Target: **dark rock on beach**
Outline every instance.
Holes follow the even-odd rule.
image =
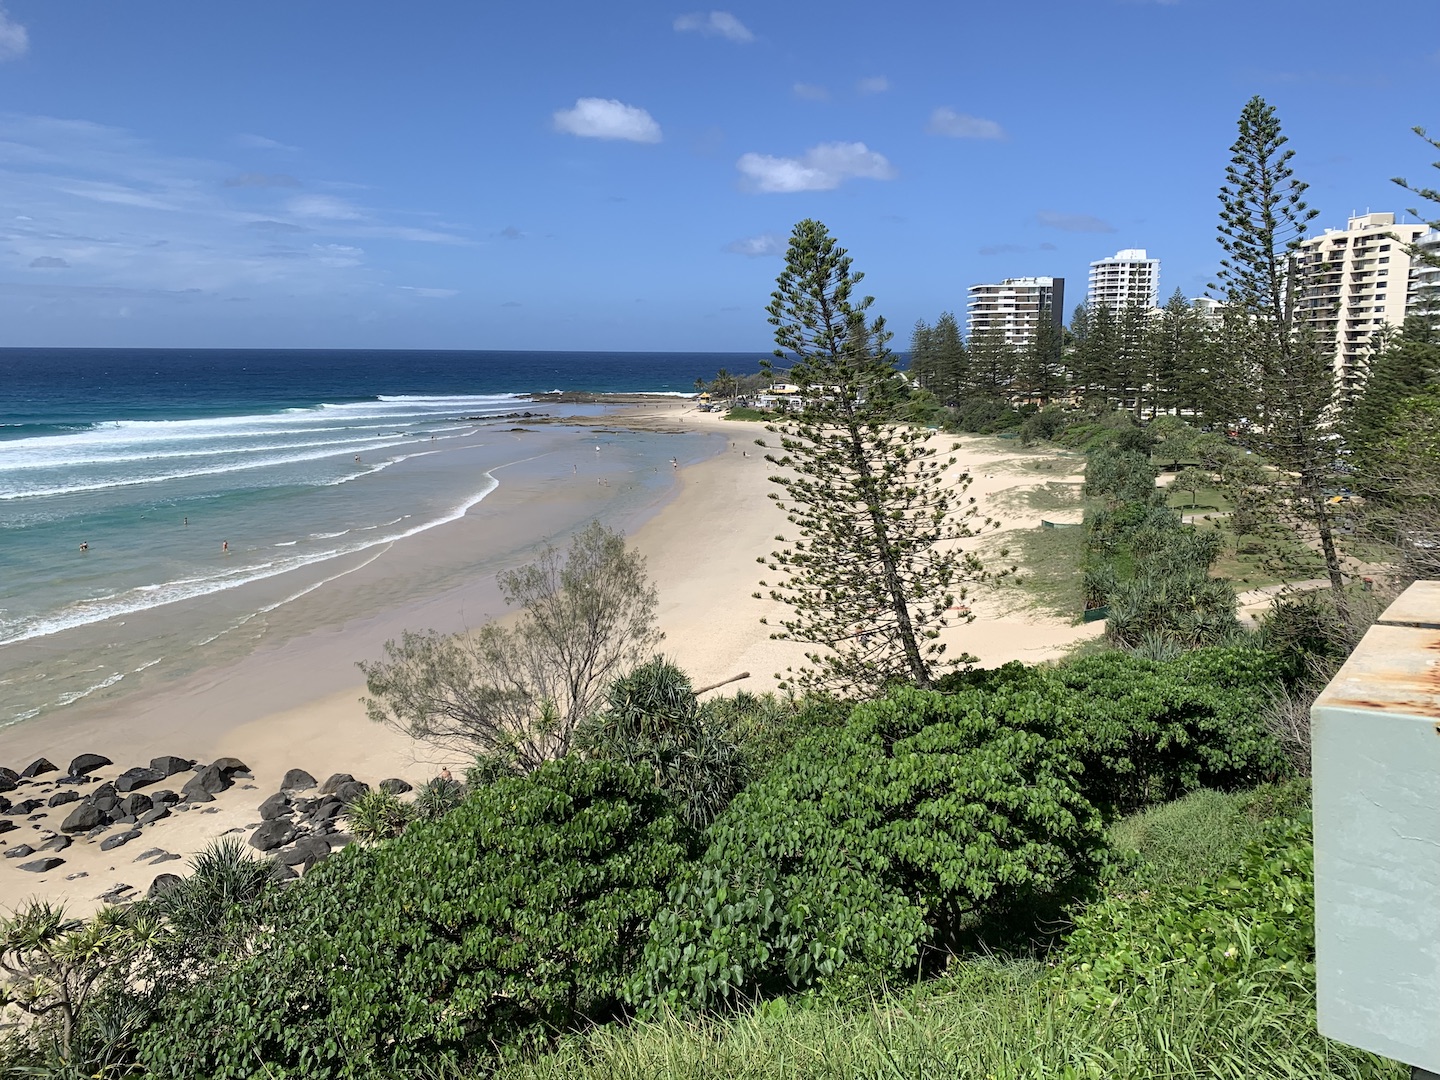
[[[40,775],[58,771],[58,767],[46,758],[42,757],[35,760],[22,771],[21,776],[28,778],[33,778]]]
[[[261,803],[258,809],[262,820],[267,821],[274,820],[293,812],[290,798],[282,791],[271,796]]]
[[[346,783],[354,782],[355,778],[351,774],[345,773],[337,773],[331,775],[320,788],[320,793],[322,796],[335,794],[340,786]]]
[[[27,799],[19,803],[14,804],[4,811],[7,816],[18,817],[26,816],[45,806],[45,801],[41,799]]]
[[[72,802],[78,801],[81,797],[78,793],[72,790],[62,790],[52,795],[48,801],[48,805],[53,808],[59,806]]]
[[[228,778],[232,778],[243,773],[248,779],[250,775],[250,768],[242,761],[233,757],[224,757],[216,759],[211,766],[218,770]]]
[[[21,864],[19,869],[35,873],[45,873],[63,864],[65,860],[55,856],[47,856],[30,862]]]
[[[126,770],[115,782],[115,787],[119,793],[128,793],[153,784],[165,779],[169,774],[156,769],[141,767],[137,767]]]
[[[284,819],[277,819],[263,823],[251,836],[249,840],[250,845],[263,852],[268,852],[292,842],[296,835],[294,827]]]
[[[167,789],[162,789],[151,793],[152,802],[157,805],[161,804],[172,805],[179,802],[181,798],[180,795]]]
[[[332,851],[329,842],[321,837],[305,837],[296,842],[293,846],[278,852],[275,857],[284,864],[289,866],[302,865],[307,869],[328,857]]]
[[[113,763],[110,759],[102,755],[90,753],[91,754],[81,754],[73,759],[69,767],[69,775],[78,777],[87,775]]]
[[[137,818],[152,809],[154,804],[149,796],[140,792],[134,792],[121,801],[120,806],[126,816]]]
[[[0,820],[0,834],[16,829],[18,827],[14,822],[7,820]]]
[[[0,768],[0,792],[13,791],[18,787],[19,775],[12,770],[5,768]]]
[[[382,791],[395,795],[403,794],[413,790],[413,786],[404,780],[399,778],[388,778],[381,781],[379,786]]]
[[[93,803],[86,801],[75,808],[60,826],[61,831],[67,833],[86,832],[102,824],[104,820],[102,813]]]
[[[183,880],[180,876],[170,873],[163,873],[156,876],[149,887],[146,894],[147,899],[153,899],[166,893],[183,884]]]
[[[286,772],[280,786],[281,792],[291,792],[305,790],[315,787],[317,782],[313,776],[303,769],[293,768]]]
[[[27,844],[22,844],[4,850],[4,857],[8,859],[21,858],[27,857],[34,853],[35,849]]]
[[[340,799],[342,803],[347,805],[370,790],[369,785],[361,781],[352,781],[339,785],[335,792],[336,797]]]
[[[182,790],[182,796],[193,801],[210,801],[209,797],[203,799],[196,797],[200,795],[212,796],[221,792],[230,786],[230,780],[216,765],[212,764],[197,771],[191,779],[187,781]]]
[[[108,851],[119,847],[139,837],[141,833],[137,828],[105,838],[100,844],[101,850]]]
[[[149,764],[150,769],[161,773],[166,777],[192,769],[195,763],[193,760],[171,755],[165,755],[158,757],[152,758]]]
[[[56,834],[45,841],[38,849],[40,851],[62,851],[71,846],[72,842],[71,837],[61,834]]]
[[[154,807],[138,816],[137,823],[141,825],[148,825],[170,816],[170,811],[168,807],[162,804]]]

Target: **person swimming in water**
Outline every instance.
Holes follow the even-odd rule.
[[[79,546],[79,550],[83,553],[88,551],[89,546],[87,541],[82,541]]]

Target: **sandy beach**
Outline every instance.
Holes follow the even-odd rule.
[[[467,523],[462,519],[397,545],[364,571],[325,586],[306,597],[316,627],[287,641],[104,710],[81,710],[0,731],[0,762],[18,771],[43,754],[60,769],[6,794],[11,801],[47,797],[59,789],[39,782],[62,775],[74,754],[94,751],[115,761],[95,774],[104,780],[165,753],[208,762],[225,755],[243,760],[253,774],[208,803],[144,827],[140,837],[106,852],[99,847],[105,835],[75,841],[57,855],[66,861],[46,873],[24,872],[21,858],[0,860],[0,907],[11,908],[31,894],[61,899],[75,912],[94,908],[100,896],[122,882],[141,895],[156,875],[185,868],[184,860],[218,835],[246,833],[260,823],[257,805],[278,788],[286,769],[301,767],[320,779],[341,771],[373,784],[392,776],[419,785],[448,763],[444,755],[366,720],[360,700],[364,688],[355,661],[379,656],[381,644],[406,628],[458,629],[504,612],[490,566],[463,586],[417,603],[398,598],[382,617],[327,624],[323,616],[329,588],[383,588],[386,560],[425,559],[431,546],[463,543]],[[771,601],[752,598],[764,571],[755,560],[769,552],[786,523],[770,499],[769,467],[753,440],[765,434],[761,426],[697,412],[689,401],[608,416],[603,423],[646,429],[712,432],[724,447],[714,456],[675,470],[675,488],[662,503],[619,522],[644,554],[659,591],[664,650],[704,686],[748,671],[752,677],[721,692],[774,690],[774,674],[801,659],[802,647],[772,640],[760,618],[777,614]],[[1100,625],[1078,626],[1016,607],[1013,596],[981,589],[968,599],[976,620],[945,632],[950,651],[974,653],[984,665],[1045,660],[1100,632]],[[984,439],[944,440],[959,442],[957,470],[971,473],[969,492],[982,504],[1007,494],[1002,531],[1038,527],[1039,512],[1017,511],[1013,493],[1046,483],[1079,483],[1058,458],[1046,473],[1025,467],[1025,452]],[[59,805],[20,819],[0,840],[39,848],[71,808]],[[565,498],[519,485],[493,498]],[[180,788],[186,774],[154,786]]]

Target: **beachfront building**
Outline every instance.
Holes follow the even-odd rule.
[[[1158,307],[1160,260],[1148,258],[1146,249],[1122,249],[1114,256],[1090,263],[1087,303],[1090,307],[1106,306],[1116,311],[1138,303],[1147,310]]]
[[[1222,317],[1222,313],[1225,306],[1223,302],[1210,297],[1194,297],[1189,302],[1191,307],[1207,325],[1215,325],[1219,323]]]
[[[999,284],[977,284],[969,287],[967,303],[967,330],[971,338],[979,334],[1018,348],[1028,347],[1036,341],[1042,319],[1048,319],[1058,333],[1062,328],[1064,312],[1064,277],[1022,277],[1006,279]]]
[[[1414,244],[1420,249],[1418,255],[1412,258],[1406,304],[1407,315],[1420,314],[1431,314],[1440,320],[1440,231],[1429,229],[1418,237]]]
[[[1329,229],[1304,241],[1296,258],[1299,288],[1297,314],[1332,350],[1337,391],[1342,400],[1352,398],[1364,384],[1373,336],[1384,327],[1403,325],[1412,288],[1411,261],[1407,247],[1428,231],[1424,224],[1397,224],[1393,212],[1351,216],[1345,229]],[[1423,293],[1424,281],[1415,288]]]

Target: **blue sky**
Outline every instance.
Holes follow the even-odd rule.
[[[0,19],[0,345],[768,350],[764,309],[792,223],[817,216],[850,250],[902,346],[915,319],[963,308],[967,285],[1025,274],[1064,275],[1069,306],[1082,297],[1089,261],[1137,246],[1162,259],[1161,293],[1201,294],[1216,265],[1216,198],[1240,106],[1256,92],[1276,106],[1324,225],[1342,226],[1348,213],[1414,205],[1388,178],[1425,179],[1433,155],[1408,128],[1440,125],[1440,2],[1396,0],[1374,10],[1332,0],[1030,0],[1026,4],[797,2],[704,9],[673,3],[257,0],[193,3],[152,0],[5,0]]]

